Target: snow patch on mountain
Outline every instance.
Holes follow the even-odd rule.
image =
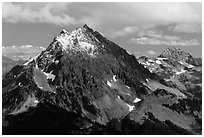
[[[107,85],[111,87],[112,87],[112,84],[108,81],[107,80]]]
[[[113,77],[114,82],[116,82],[117,81],[116,76],[115,74]]]
[[[36,84],[38,87],[39,88],[43,90],[44,88],[41,86],[36,82]]]
[[[149,63],[153,63],[155,62],[151,59],[149,59],[148,61]]]
[[[145,83],[143,83],[143,85],[149,88],[150,90],[151,88]]]
[[[167,60],[169,58],[164,58],[158,57],[155,59],[160,60]]]
[[[96,48],[95,46],[87,42],[80,42],[79,40],[79,43],[81,50],[85,51],[91,56],[93,57],[97,54],[95,53],[94,52]]]
[[[132,53],[126,50],[126,52],[130,55],[132,55]]]
[[[185,62],[180,61],[179,63],[185,66],[190,69],[196,67],[192,65]]]
[[[156,63],[160,65],[161,63],[162,65],[161,61],[157,60],[156,59]]]
[[[133,111],[135,106],[132,106],[126,103],[127,107],[128,105],[129,111],[129,112]]]
[[[34,75],[33,77],[34,81],[36,84],[41,90],[48,91],[55,93],[54,89],[52,89],[48,83],[48,80],[47,82],[48,78],[49,78],[53,80],[55,77],[55,75],[51,74],[53,72],[49,73],[46,73],[38,68],[34,67]]]
[[[34,103],[37,104],[40,102],[38,100],[34,100]]]
[[[47,79],[52,79],[52,82],[55,78],[55,75],[51,74],[52,72],[52,71],[49,73],[42,72],[47,76]]]
[[[180,64],[184,65],[184,63],[180,61]]]
[[[59,63],[59,60],[55,60],[54,63],[57,64]]]
[[[193,68],[196,67],[190,64],[188,64],[188,68]]]
[[[176,72],[176,75],[179,75],[186,72],[185,70],[181,69],[181,71]]]
[[[142,100],[136,97],[134,101],[132,102],[136,103]]]
[[[36,60],[36,59],[40,54],[35,55],[37,56],[32,57],[26,62],[22,65],[25,65],[26,66],[31,62],[35,60]]]
[[[59,41],[62,46],[63,50],[66,51],[71,51],[76,53],[79,52],[84,52],[91,56],[91,57],[95,57],[97,54],[97,46],[94,45],[89,42],[90,41],[87,37],[85,33],[84,35],[83,28],[79,28],[75,30],[70,33],[64,30],[65,31],[62,31],[60,35],[56,37],[56,40]]]
[[[129,89],[131,88],[129,86],[125,86]]]
[[[89,43],[85,42],[80,42],[79,40],[79,46],[80,44],[81,48],[86,50],[90,49],[94,50],[95,48],[95,46]]]

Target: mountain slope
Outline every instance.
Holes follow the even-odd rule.
[[[2,82],[3,92],[3,98],[2,102],[3,110],[3,134],[113,134],[130,133],[125,131],[124,127],[112,126],[116,123],[123,124],[123,119],[132,114],[136,115],[139,111],[141,115],[145,115],[146,111],[154,112],[154,116],[158,118],[158,112],[153,109],[144,109],[156,101],[151,97],[160,98],[154,95],[156,92],[147,85],[148,81],[154,81],[161,84],[165,84],[164,80],[160,78],[154,73],[152,73],[136,60],[134,56],[129,54],[123,49],[116,44],[108,40],[99,33],[84,25],[71,32],[64,30],[56,37],[53,40],[46,50],[36,57],[31,59],[23,65],[15,66],[10,72],[6,74]],[[187,132],[193,133],[191,128],[186,128],[185,124],[188,125],[196,121],[192,117],[188,123],[184,116],[184,124],[179,124],[169,116],[165,120],[171,120],[174,126],[176,124],[181,128]],[[166,94],[171,94],[175,97],[166,103],[178,101],[179,97],[178,93],[183,94],[181,91],[164,90]],[[164,116],[172,111],[169,109],[160,115]],[[137,124],[138,122],[136,117],[132,117]],[[160,102],[155,102],[160,106],[163,104]],[[173,117],[179,115],[172,112]],[[137,106],[141,104],[142,108]],[[161,121],[165,119],[158,119]],[[53,131],[55,129],[58,131]]]
[[[165,55],[167,50],[169,55],[175,55],[174,59],[172,56],[160,56],[156,58],[152,58],[142,57],[137,60],[152,72],[156,74],[160,77],[162,77],[165,81],[165,87],[162,85],[154,81],[150,81],[146,84],[152,89],[161,88],[168,90],[166,91],[170,90],[169,88],[175,89],[170,91],[173,93],[175,92],[183,98],[180,98],[176,101],[172,103],[163,104],[162,106],[168,109],[170,109],[177,112],[178,113],[183,114],[189,117],[190,118],[189,120],[193,118],[196,121],[192,122],[195,123],[195,127],[194,132],[197,132],[201,133],[201,128],[202,122],[201,124],[202,116],[202,108],[201,110],[202,104],[202,72],[199,65],[198,67],[191,64],[190,65],[188,61],[184,60],[183,55],[191,55],[181,50],[175,51],[171,51],[174,53],[170,53],[169,47],[168,49],[164,51]],[[193,58],[189,59],[193,62],[195,62]],[[179,118],[182,122],[186,120],[181,120],[183,118]],[[181,53],[183,54],[177,54],[177,55],[174,54],[182,52]],[[175,50],[177,48],[171,48]]]
[[[3,108],[5,115],[14,114],[16,115],[23,112],[27,111],[29,107],[35,106],[41,102],[48,102],[64,108],[65,110],[75,112],[101,124],[106,124],[110,119],[121,117],[130,112],[128,104],[124,101],[118,98],[118,96],[129,96],[133,101],[137,94],[135,91],[142,84],[139,82],[151,77],[154,78],[155,74],[150,74],[150,72],[137,62],[133,55],[129,55],[126,51],[115,44],[109,41],[102,36],[85,25],[70,33],[63,30],[53,41],[46,50],[41,53],[37,58],[29,61],[23,66],[17,66],[11,70],[11,72],[7,74],[3,80],[3,98],[5,98],[2,102],[10,107],[4,105]],[[14,96],[14,91],[19,92],[17,100],[8,100]],[[131,90],[126,87],[131,87],[135,90]],[[37,94],[43,94],[39,98]],[[115,87],[110,86],[115,84]],[[11,104],[12,108],[11,107],[7,104]]]

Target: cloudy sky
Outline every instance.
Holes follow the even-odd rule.
[[[2,50],[3,55],[7,56],[14,59],[26,59],[39,53],[51,43],[54,37],[64,28],[70,31],[74,30],[75,28],[85,24],[101,33],[106,37],[137,56],[147,55],[148,56],[157,56],[165,49],[173,46],[184,50],[191,53],[195,57],[202,57],[202,4],[200,3],[155,3],[98,3],[82,3],[76,2],[78,3],[2,3]]]

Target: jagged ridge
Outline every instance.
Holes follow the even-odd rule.
[[[171,48],[168,48],[165,50],[164,51],[161,55],[158,56],[161,57],[165,57],[170,58],[184,62],[189,63],[189,64],[197,66],[198,64],[193,58],[191,54],[184,51],[178,48],[173,47],[169,47]]]

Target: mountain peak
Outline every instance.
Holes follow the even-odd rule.
[[[168,48],[164,50],[164,52],[171,51],[176,51],[176,52],[180,51],[185,52],[180,49],[175,47],[168,47]]]
[[[71,32],[78,32],[79,34],[88,33],[93,33],[94,32],[93,29],[92,29],[86,24],[83,25],[77,28],[73,31]]]
[[[188,63],[196,66],[197,65],[193,58],[191,54],[184,51],[178,48],[174,47],[168,47],[168,48],[164,50],[164,52],[160,55],[157,57],[163,57],[171,59],[174,59],[179,61]]]
[[[75,31],[82,31],[82,29],[84,33],[86,30],[93,30],[86,24],[83,25],[75,29]],[[62,29],[63,30],[59,33],[61,34],[65,34],[70,32],[66,29]]]
[[[88,29],[86,28],[90,29],[90,27],[86,24],[85,24],[81,27]]]
[[[65,29],[64,29],[59,33],[61,34],[65,34],[69,32]]]
[[[85,24],[85,25],[82,26],[76,29],[71,32],[69,32],[65,29],[64,28],[58,36],[57,36],[55,40],[57,40],[60,44],[63,50],[68,52],[72,52],[76,53],[81,52],[86,53],[91,56],[95,56],[97,53],[97,49],[98,47],[94,45],[100,45],[95,43],[99,43],[97,39],[93,34],[95,32]]]
[[[170,57],[175,58],[173,57],[184,56],[189,56],[190,54],[178,48],[174,47],[167,47],[169,48],[165,49],[161,55],[169,56]]]

